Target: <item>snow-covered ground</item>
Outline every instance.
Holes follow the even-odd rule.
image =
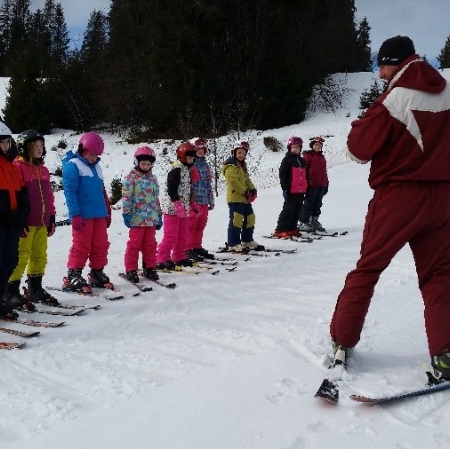
[[[162,281],[178,283],[173,291],[153,285],[153,291],[132,298],[132,288],[116,275],[123,270],[123,254],[128,235],[119,210],[114,210],[110,234],[111,246],[107,271],[116,285],[131,294],[117,302],[62,294],[57,295],[63,302],[101,304],[101,309],[65,319],[67,325],[53,329],[44,329],[21,350],[0,351],[1,371],[0,405],[1,409],[0,445],[1,449],[212,449],[397,448],[449,447],[450,409],[446,392],[381,407],[368,407],[353,402],[347,397],[354,393],[375,395],[406,390],[426,383],[418,361],[428,360],[422,305],[411,254],[407,247],[396,256],[378,284],[361,340],[340,385],[341,399],[337,407],[327,406],[313,396],[326,374],[324,355],[330,352],[329,321],[345,277],[358,258],[363,221],[372,193],[367,185],[368,167],[348,162],[343,151],[350,121],[357,116],[360,92],[371,85],[376,74],[357,74],[347,77],[352,94],[342,109],[335,114],[315,114],[299,125],[255,134],[249,162],[260,161],[254,180],[259,187],[258,199],[254,204],[257,220],[255,238],[270,248],[297,248],[297,253],[252,258],[229,273],[222,266],[219,275],[161,274]],[[263,136],[273,136],[284,142],[292,133],[307,139],[315,134],[328,135],[325,149],[330,165],[330,192],[325,198],[321,222],[332,231],[348,231],[348,235],[307,244],[263,239],[263,235],[273,232],[282,203],[281,190],[273,179],[284,153],[272,153],[262,146]],[[114,176],[125,174],[131,167],[135,146],[121,143],[116,136],[103,135],[108,147],[102,162],[108,186]],[[44,284],[61,285],[71,238],[70,228],[64,225],[49,241],[49,262]],[[226,242],[227,206],[221,191],[207,227],[204,246],[212,251]],[[80,137],[63,131],[47,137],[47,164],[52,171],[59,165],[58,152],[49,149],[64,138],[72,148]],[[57,194],[58,219],[64,219],[66,212],[62,194]],[[160,183],[164,186],[166,167],[163,163],[156,168]],[[34,313],[30,318],[57,321],[59,317]],[[2,326],[29,331],[33,328],[4,322]],[[17,337],[1,334],[4,341],[18,341]],[[164,143],[152,144],[158,152]]]

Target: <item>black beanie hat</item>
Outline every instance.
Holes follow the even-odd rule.
[[[415,53],[414,45],[411,39],[406,36],[401,36],[399,35],[388,39],[384,41],[379,50],[377,58],[377,62],[378,66],[385,65],[393,66],[398,65],[404,60]]]

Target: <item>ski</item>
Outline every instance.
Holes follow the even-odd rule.
[[[64,321],[58,322],[48,322],[36,320],[31,320],[22,318],[12,319],[1,318],[1,320],[8,322],[14,322],[20,324],[36,327],[40,327],[51,328],[58,327],[64,325],[65,323]]]
[[[111,301],[115,300],[124,299],[124,294],[118,290],[111,290],[112,293],[102,292],[101,293],[92,291],[93,290],[76,291],[63,287],[50,286],[46,286],[45,288],[52,291],[57,291],[65,293],[69,293],[83,296],[88,297],[103,297],[103,298]],[[100,306],[96,306],[97,309]]]
[[[297,252],[297,248],[291,249],[279,249],[265,248],[264,250],[260,251],[256,251],[250,250],[251,252],[249,253],[253,256],[257,256],[261,253],[267,253],[286,254],[292,254],[296,252]]]
[[[311,237],[302,237],[304,236],[298,237],[294,236],[284,237],[278,237],[273,234],[269,235],[264,235],[263,238],[271,239],[276,240],[280,240],[291,241],[299,243],[312,243],[316,240],[320,240],[320,237],[315,237],[317,238]]]
[[[375,405],[384,403],[397,401],[423,395],[428,395],[433,393],[450,389],[450,381],[446,381],[435,385],[428,386],[407,392],[399,393],[387,396],[384,396],[376,398],[358,395],[351,395],[350,399],[357,402],[369,405]]]
[[[173,282],[174,283],[166,283],[168,284],[161,282],[163,281],[157,280],[151,280],[151,282],[153,282],[165,288],[172,289],[176,288],[176,286],[177,284]]]
[[[37,308],[33,311],[28,311],[24,313],[43,313],[56,316],[75,316],[79,315],[87,310],[83,308],[67,310],[56,310],[41,308]]]
[[[20,348],[24,346],[26,342],[25,341],[21,342],[2,342],[4,341],[0,342],[0,349],[4,349],[9,350],[16,349]]]
[[[172,289],[176,288],[176,283],[165,283],[158,279],[159,280],[144,278],[148,281],[153,282],[164,288]],[[139,276],[143,276],[142,272],[139,272]]]
[[[145,284],[139,283],[134,283],[129,280],[126,275],[126,273],[119,273],[118,276],[125,280],[129,283],[135,287],[141,292],[148,292],[153,290],[152,287],[144,285]]]
[[[79,305],[71,304],[60,304],[56,305],[51,305],[51,307],[53,307],[71,310],[72,309],[81,309],[81,308],[85,310],[97,310],[102,306],[100,305],[87,305],[77,304]]]
[[[237,259],[232,257],[227,258],[225,257],[215,257],[214,261],[231,262],[237,263],[242,262],[247,262],[251,260],[251,257],[246,254],[245,255],[245,259],[241,258]]]
[[[348,231],[344,231],[340,233],[336,231],[331,233],[318,231],[314,231],[313,233],[312,231],[312,235],[323,237],[334,237],[343,236],[348,234]]]
[[[227,260],[229,261],[222,260],[216,259],[218,260],[211,260],[207,259],[209,260],[200,261],[196,261],[193,263],[198,263],[208,265],[206,266],[213,265],[232,266],[236,266],[238,265],[238,261],[233,259]]]
[[[38,331],[26,332],[8,328],[0,327],[0,332],[6,333],[17,336],[25,338],[29,338],[34,337],[40,335],[40,332]]]
[[[427,375],[428,379],[427,385],[413,390],[396,393],[389,395],[377,397],[371,397],[360,395],[350,395],[350,400],[368,405],[374,405],[394,402],[420,396],[427,395],[450,389],[450,381],[440,379],[440,373],[434,370],[432,366],[425,362],[421,362],[422,367]]]
[[[166,273],[188,274],[193,275],[198,275],[205,272],[205,270],[202,271],[201,269],[197,270],[190,270],[188,269],[193,267],[186,267],[176,266],[174,270],[164,269],[156,269],[157,272]],[[220,270],[216,270],[214,271],[210,270],[206,271],[208,274],[215,275],[219,274]],[[197,267],[200,268],[202,267]]]

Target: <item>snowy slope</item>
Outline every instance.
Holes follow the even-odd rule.
[[[175,291],[154,286],[154,291],[115,302],[62,294],[57,296],[64,302],[102,303],[101,309],[65,319],[67,325],[56,329],[42,329],[39,337],[28,341],[24,350],[0,351],[2,368],[0,448],[11,449],[94,449],[253,449],[398,448],[446,447],[449,438],[450,410],[446,392],[389,406],[369,408],[349,401],[348,395],[356,393],[377,395],[423,385],[426,379],[417,362],[428,359],[421,303],[411,253],[406,247],[397,255],[379,282],[360,342],[341,385],[341,399],[337,408],[326,406],[313,397],[325,374],[324,355],[330,351],[329,321],[345,277],[358,258],[363,221],[372,193],[367,185],[368,167],[346,162],[343,150],[350,120],[356,117],[359,96],[363,88],[372,85],[374,74],[356,74],[353,81],[354,94],[342,111],[334,114],[317,114],[298,125],[255,135],[254,155],[264,162],[266,171],[278,166],[284,155],[265,151],[261,141],[265,134],[284,140],[295,132],[306,139],[315,134],[334,135],[327,140],[327,157],[335,162],[330,170],[330,192],[325,198],[321,221],[328,229],[350,232],[345,236],[304,244],[263,239],[262,235],[272,232],[283,201],[279,186],[260,189],[256,203],[256,239],[271,248],[297,248],[297,254],[253,258],[247,262],[240,262],[235,272],[229,273],[222,266],[219,275],[162,274],[162,281],[178,283]],[[60,227],[49,241],[49,266],[44,283],[60,285],[71,240],[69,227]],[[123,255],[127,237],[120,210],[115,210],[110,231],[111,248],[107,272],[118,287],[133,291],[116,274],[123,269]],[[103,160],[107,179],[130,168],[133,146],[116,142],[117,138],[105,135],[109,154]],[[227,206],[221,193],[206,230],[204,245],[212,251],[226,241]],[[75,144],[78,137],[65,133],[47,137],[48,149],[63,136]],[[58,166],[55,151],[48,151],[48,167]],[[55,316],[32,314],[32,318],[57,321]],[[63,200],[58,198],[58,216],[64,218]],[[4,323],[4,327],[24,329],[23,325]],[[156,170],[163,185],[164,173],[161,166]],[[266,182],[260,169],[256,184]],[[3,340],[15,341],[19,338],[2,334]]]

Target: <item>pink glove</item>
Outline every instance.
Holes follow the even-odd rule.
[[[81,231],[83,223],[82,218],[80,215],[77,215],[73,217],[71,222],[73,230],[77,231]]]
[[[190,206],[192,211],[196,214],[199,215],[203,214],[202,213],[202,210],[200,205],[197,203],[196,202],[192,202]]]
[[[180,200],[176,200],[178,201],[174,201],[173,203],[175,210],[175,214],[180,218],[186,218],[186,216],[187,216],[185,207],[183,205]]]

